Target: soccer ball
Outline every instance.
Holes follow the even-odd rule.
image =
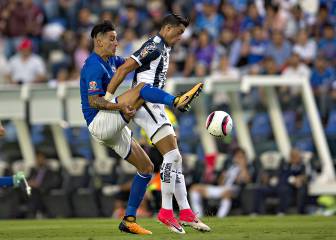
[[[229,114],[223,111],[215,111],[211,113],[210,113],[206,121],[206,128],[209,133],[214,136],[219,137],[223,137],[227,136],[231,133],[232,129],[232,120]]]

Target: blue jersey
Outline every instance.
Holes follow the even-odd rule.
[[[81,71],[80,78],[80,86],[81,100],[82,110],[83,114],[88,126],[92,121],[98,112],[99,110],[95,108],[90,107],[88,97],[91,95],[99,95],[104,96],[107,90],[107,87],[117,68],[126,61],[121,57],[117,56],[110,57],[106,62],[100,56],[93,52],[86,60],[84,65]]]

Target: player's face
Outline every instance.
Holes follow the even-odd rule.
[[[115,55],[118,43],[117,39],[117,35],[116,31],[111,31],[106,33],[105,33],[101,39],[101,45],[103,49],[105,54],[109,56],[113,56]]]
[[[167,30],[166,39],[167,43],[171,46],[175,45],[181,38],[181,37],[185,30],[185,26],[182,24],[178,25],[180,26],[167,26]]]

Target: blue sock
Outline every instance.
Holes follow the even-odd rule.
[[[151,179],[151,175],[149,174],[141,174],[137,173],[134,178],[133,181],[131,188],[127,207],[125,216],[136,216],[136,213],[139,206],[143,198],[146,191],[147,185]]]
[[[13,186],[13,177],[0,177],[0,187],[6,187]]]
[[[172,95],[158,88],[150,86],[151,85],[146,84],[141,90],[140,92],[140,96],[146,101],[154,103],[159,103],[164,104],[168,106],[173,107],[174,105],[175,96]]]

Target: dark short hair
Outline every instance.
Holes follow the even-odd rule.
[[[182,24],[186,27],[188,27],[190,20],[179,15],[175,14],[170,14],[163,18],[161,25],[161,28],[165,27],[166,25],[179,26],[181,24]]]
[[[93,39],[98,36],[97,35],[101,33],[105,34],[107,32],[111,31],[115,31],[115,27],[113,25],[110,21],[106,21],[106,20],[94,26],[91,32],[91,34],[90,34],[92,39]]]

